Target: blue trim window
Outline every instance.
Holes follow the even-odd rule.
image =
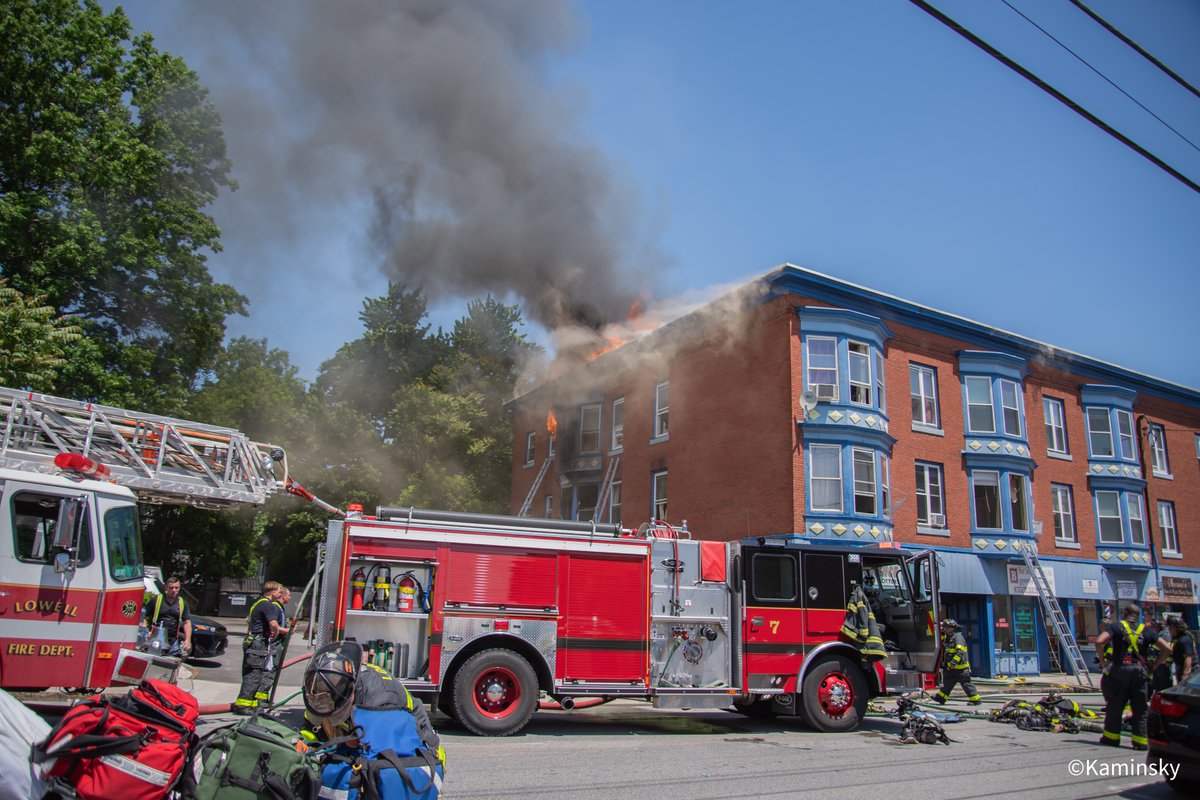
[[[1138,547],[1145,547],[1147,543],[1144,508],[1140,491],[1126,491],[1105,489],[1093,491],[1096,512],[1098,537],[1099,543],[1103,545],[1123,545],[1128,544]]]
[[[809,474],[810,492],[810,505],[813,511],[833,512],[838,513],[843,511],[842,489],[841,446],[834,444],[813,444],[809,446],[810,456]]]
[[[1000,503],[1000,486],[999,475],[998,471],[978,470],[971,474],[975,527],[981,530],[1001,530],[1003,526],[1002,513]]]
[[[1129,410],[1104,406],[1087,406],[1085,410],[1085,419],[1087,424],[1090,458],[1113,458],[1124,461],[1136,461],[1138,457],[1134,435],[1133,418]]]
[[[858,405],[872,406],[872,399],[871,349],[868,344],[856,341],[848,341],[847,345],[849,372],[850,403]]]
[[[973,469],[970,473],[974,529],[981,531],[1004,531],[1028,534],[1030,530],[1030,514],[1029,475],[1023,471],[1012,470]]]
[[[1125,460],[1136,460],[1137,456],[1134,444],[1132,413],[1123,409],[1116,409],[1115,413],[1117,424],[1118,437],[1121,447],[1121,458]]]
[[[870,516],[876,516],[878,499],[876,476],[875,454],[873,450],[855,447],[852,451],[854,482],[854,508],[855,514]]]
[[[1089,447],[1090,455],[1094,457],[1113,457],[1115,453],[1113,442],[1111,418],[1109,409],[1105,408],[1089,407],[1086,411],[1086,418],[1089,440]]]
[[[999,383],[1004,433],[1008,436],[1019,438],[1023,437],[1022,419],[1023,415],[1022,400],[1019,384],[1011,380],[1001,379]]]
[[[817,336],[808,336],[806,340],[807,387],[814,392],[819,401],[838,402],[840,397],[837,349],[837,339],[833,337]]]
[[[967,404],[967,430],[974,433],[995,433],[996,429],[992,393],[992,379],[985,376],[965,376]]]
[[[1099,490],[1094,493],[1095,498],[1099,540],[1101,544],[1124,544],[1125,539],[1121,514],[1120,493],[1116,491]]]

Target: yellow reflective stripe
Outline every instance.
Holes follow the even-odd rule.
[[[1144,745],[1148,744],[1148,737],[1143,737],[1135,734],[1131,736],[1131,740],[1134,745],[1139,744]]]
[[[1121,737],[1119,733],[1113,733],[1107,730],[1103,731],[1103,737],[1107,739],[1119,741]]]

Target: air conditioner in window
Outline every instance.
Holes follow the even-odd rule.
[[[945,514],[937,513],[931,513],[929,516],[929,524],[931,527],[942,528],[946,527],[946,519]]]
[[[816,384],[811,388],[815,389],[818,400],[823,401],[836,401],[836,386],[829,384]]]

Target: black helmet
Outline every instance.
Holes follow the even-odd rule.
[[[958,629],[960,626],[954,619],[948,618],[941,621],[940,625],[943,627]]]
[[[306,716],[315,722],[327,721],[332,725],[337,725],[349,718],[358,673],[362,660],[362,647],[355,641],[339,641],[322,647],[312,656],[303,676],[303,694]]]

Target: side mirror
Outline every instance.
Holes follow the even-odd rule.
[[[61,574],[74,571],[75,565],[69,552],[60,552],[54,556],[54,569],[57,574]]]
[[[60,502],[54,535],[52,543],[55,548],[66,550],[74,549],[77,545],[78,537],[86,509],[86,496],[72,498],[65,498]]]

